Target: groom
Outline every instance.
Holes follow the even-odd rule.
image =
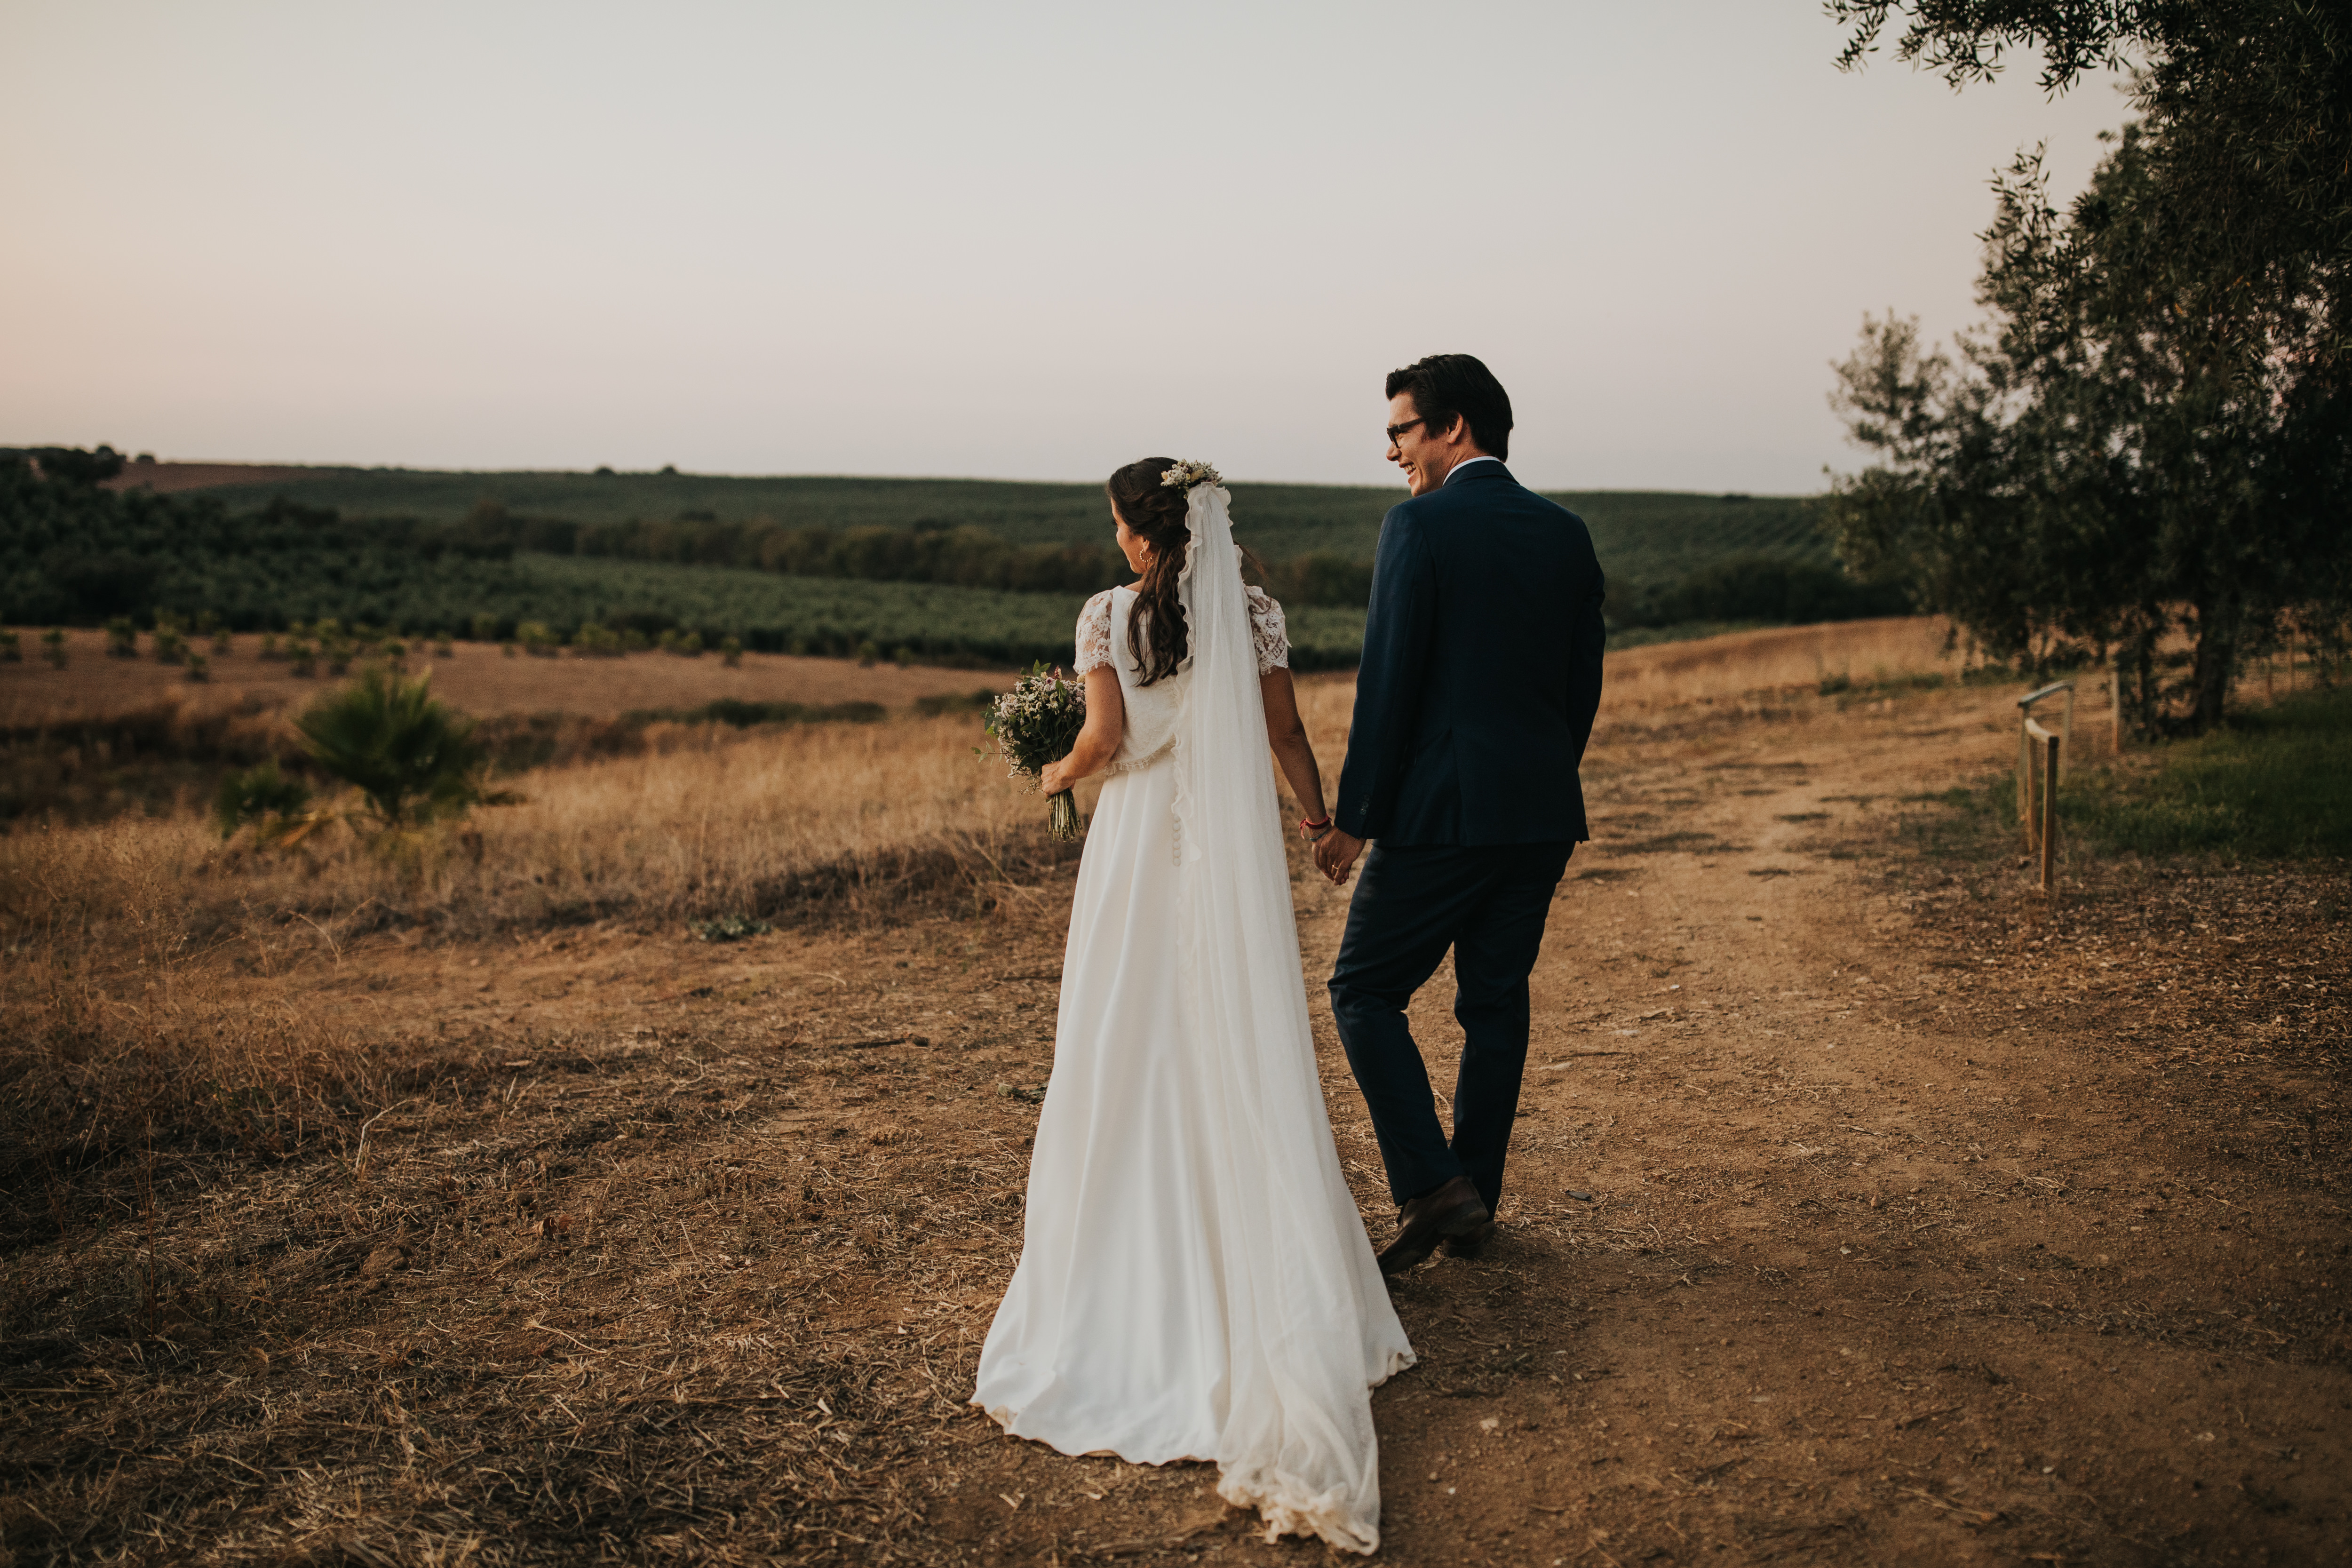
[[[1504,466],[1513,418],[1505,388],[1477,358],[1441,353],[1389,374],[1388,458],[1404,470],[1412,498],[1388,511],[1380,535],[1354,710],[1333,826],[1314,847],[1318,867],[1339,885],[1371,840],[1329,986],[1338,1029],[1370,1113],[1400,1215],[1400,1233],[1380,1259],[1384,1273],[1410,1270],[1444,1241],[1454,1256],[1474,1257],[1492,1231],[1529,1037],[1528,983],[1552,898],[1576,842],[1589,837],[1577,770],[1594,721],[1601,684],[1603,580],[1584,523],[1574,514],[1523,488]],[[1403,1009],[1452,949],[1455,962],[1454,1013],[1465,1037],[1448,1140]]]

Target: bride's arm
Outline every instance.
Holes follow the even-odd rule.
[[[1319,770],[1298,711],[1291,670],[1278,666],[1261,674],[1261,687],[1269,742],[1282,772],[1307,820],[1322,820],[1327,815]]]
[[[1041,770],[1040,785],[1047,795],[1057,794],[1108,765],[1117,750],[1123,732],[1124,709],[1122,693],[1115,668],[1106,663],[1088,670],[1085,678],[1087,718],[1070,755]]]

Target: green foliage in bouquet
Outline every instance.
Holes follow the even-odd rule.
[[[1031,665],[1012,690],[994,700],[984,721],[985,731],[995,741],[1000,756],[1008,765],[1009,776],[1035,779],[1045,766],[1069,756],[1086,722],[1084,684],[1063,678],[1057,667],[1050,670],[1041,662]],[[1072,794],[1066,789],[1049,798],[1049,831],[1056,839],[1079,837],[1079,824]]]

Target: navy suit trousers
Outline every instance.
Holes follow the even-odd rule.
[[[1369,1109],[1395,1200],[1401,1205],[1464,1173],[1471,1177],[1491,1213],[1497,1207],[1530,1031],[1528,976],[1538,954],[1550,903],[1573,850],[1571,842],[1486,846],[1374,846],[1363,864],[1329,987],[1338,1030]],[[1450,947],[1455,957],[1454,1014],[1465,1037],[1453,1099],[1454,1131],[1449,1141],[1436,1114],[1427,1068],[1403,1016],[1412,995],[1433,974]]]

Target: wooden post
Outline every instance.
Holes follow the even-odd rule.
[[[2033,740],[2049,733],[2032,718],[2035,704],[2063,691],[2067,703],[2063,726],[2070,735],[2074,682],[2068,680],[2051,683],[2017,700],[2021,721],[2018,759],[2018,804],[2020,819],[2026,826],[2030,847],[2036,826],[2032,805],[2035,770],[2042,764],[2033,749]]]
[[[2072,720],[2074,711],[2075,693],[2073,682],[2066,685],[2062,720],[2061,733],[2067,744],[2067,751],[2071,755]]]
[[[2058,736],[2051,735],[2046,742],[2046,768],[2042,802],[2042,829],[2040,849],[2042,890],[2046,894],[2052,891],[2053,884],[2053,861],[2057,823],[2056,809],[2057,785],[2061,763],[2061,742]]]
[[[2035,852],[2039,821],[2035,807],[2037,768],[2031,734],[2021,732],[2021,765],[2020,782],[2020,815],[2024,827],[2026,847],[2029,856]]]

